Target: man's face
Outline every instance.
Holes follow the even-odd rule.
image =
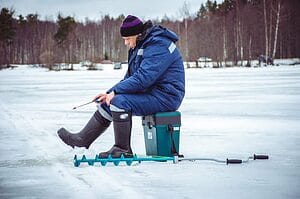
[[[135,36],[121,37],[124,39],[124,43],[127,47],[131,48],[135,48],[138,35],[133,35]]]

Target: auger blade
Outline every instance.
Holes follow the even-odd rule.
[[[111,155],[106,158],[100,158],[97,154],[96,157],[93,159],[88,159],[84,154],[81,159],[76,156],[78,155],[75,155],[74,158],[74,166],[78,168],[81,163],[88,163],[88,165],[92,166],[97,162],[99,162],[102,166],[106,166],[108,162],[112,163],[116,166],[118,166],[123,162],[127,164],[125,165],[131,166],[133,162],[137,162],[140,163],[146,161],[165,162],[169,161],[173,161],[175,164],[174,157],[153,157],[149,156],[145,157],[139,157],[136,155],[135,155],[132,157],[126,157],[123,155],[120,156],[122,157],[114,158]]]

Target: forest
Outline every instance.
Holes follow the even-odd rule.
[[[191,13],[185,1],[180,11],[182,19],[172,19],[166,16],[159,20],[152,20],[153,24],[158,24],[170,29],[176,33],[181,39],[176,43],[182,54],[184,61],[194,61],[201,57],[209,57],[221,67],[228,62],[242,65],[246,61],[254,60],[260,55],[264,55],[273,59],[288,58],[300,58],[300,0],[225,0],[219,4],[215,1],[207,0],[205,4],[200,4],[197,13]],[[76,21],[72,16],[64,16],[62,12],[56,16],[57,20],[40,19],[38,14],[16,15],[16,11],[8,8],[1,8],[0,19],[0,68],[6,67],[12,64],[39,64],[50,67],[56,63],[77,63],[86,60],[96,63],[105,60],[110,60],[114,62],[127,62],[127,49],[120,35],[119,28],[125,16],[121,13],[117,18],[109,15],[99,16],[99,20],[95,21],[87,19],[83,22]]]

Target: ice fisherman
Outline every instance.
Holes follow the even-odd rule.
[[[129,47],[128,60],[128,70],[123,80],[122,80],[109,89],[104,93],[96,95],[94,99],[98,99],[97,110],[93,115],[84,128],[80,132],[75,134],[71,133],[64,128],[58,129],[58,134],[62,141],[74,148],[75,147],[84,147],[88,148],[110,125],[113,121],[115,143],[109,151],[99,153],[100,158],[106,158],[110,155],[113,157],[119,157],[123,154],[126,157],[132,157],[133,153],[131,147],[132,115],[139,116],[149,115],[158,112],[174,111],[178,109],[181,104],[185,94],[185,78],[183,61],[179,51],[175,44],[178,40],[177,34],[159,25],[153,25],[151,21],[143,23],[137,16],[128,15],[123,21],[120,28],[120,32],[126,46]]]

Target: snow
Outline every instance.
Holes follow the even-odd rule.
[[[180,151],[187,157],[218,158],[224,160],[228,158],[238,158],[245,159],[254,154],[269,154],[270,160],[256,160],[242,165],[227,165],[207,161],[171,163],[153,163],[145,162],[128,166],[124,164],[117,167],[112,164],[105,166],[93,166],[82,165],[78,168],[74,167],[72,161],[74,154],[93,156],[99,152],[109,149],[113,143],[113,132],[112,127],[92,144],[89,150],[79,148],[73,149],[63,144],[56,135],[56,131],[62,126],[75,132],[82,128],[95,110],[95,105],[89,105],[73,111],[74,106],[90,101],[96,94],[104,91],[122,78],[126,69],[118,70],[107,68],[101,71],[64,71],[56,72],[38,68],[22,67],[0,71],[0,198],[180,198],[300,198],[300,170],[300,65],[288,66],[282,65],[278,67],[202,69],[186,69],[186,96],[180,110],[182,114],[182,121]],[[132,149],[138,154],[145,154],[145,148],[141,118],[133,117]]]

